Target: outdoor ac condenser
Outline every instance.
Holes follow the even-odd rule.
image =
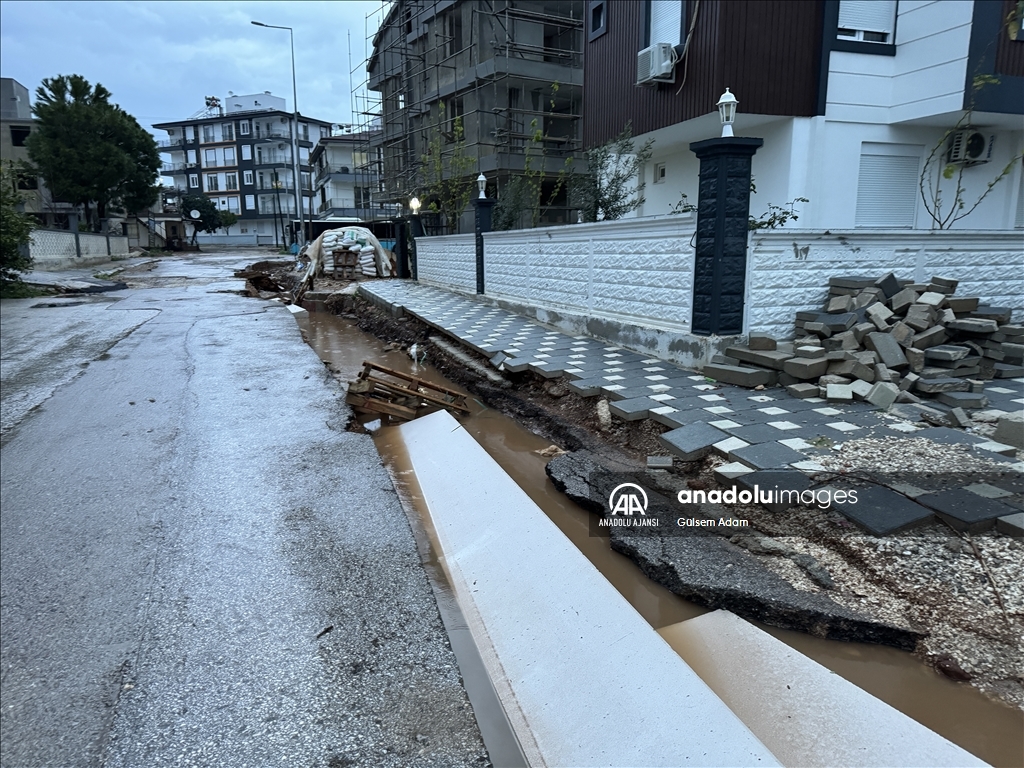
[[[967,129],[953,134],[948,157],[948,162],[953,164],[972,165],[986,163],[991,159],[992,147],[994,137],[973,129]]]
[[[666,43],[656,43],[640,51],[637,56],[637,85],[655,82],[674,82],[674,74],[675,56],[672,44]]]

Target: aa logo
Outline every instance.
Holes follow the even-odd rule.
[[[609,499],[610,514],[614,516],[620,514],[626,516],[631,516],[637,513],[645,516],[648,503],[648,499],[645,490],[634,483],[622,483],[611,492]]]

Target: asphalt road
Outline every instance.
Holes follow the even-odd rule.
[[[162,261],[153,271],[126,280],[135,287],[73,306],[36,307],[40,300],[5,300],[1,306],[3,459],[0,463],[0,648],[0,762],[4,768],[39,766],[345,766],[482,765],[488,761],[404,513],[369,437],[343,431],[349,414],[342,395],[282,305],[241,297],[230,270],[266,256],[236,252]]]

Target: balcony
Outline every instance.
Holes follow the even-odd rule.
[[[210,161],[204,159],[202,167],[203,169],[218,168],[232,168],[237,167],[238,163],[234,160],[228,161],[224,161],[217,159]]]
[[[364,167],[358,168],[341,165],[326,165],[316,169],[315,182],[319,185],[328,180],[347,182],[356,182],[375,183],[380,179],[377,172]]]
[[[317,207],[318,218],[324,219],[329,218],[357,218],[363,220],[386,218],[400,214],[400,206],[392,204],[360,207],[353,207],[350,200],[331,198]]]
[[[197,164],[180,162],[176,163],[170,162],[172,163],[162,163],[161,168],[161,174],[181,174],[197,168]]]
[[[291,141],[291,134],[287,129],[283,130],[279,130],[275,129],[270,131],[255,131],[249,135],[240,138],[254,142],[271,141],[280,141],[282,140]]]
[[[280,192],[282,194],[294,194],[294,185],[290,181],[281,180],[275,181],[264,181],[261,183],[258,178],[255,186],[258,191]]]
[[[296,207],[293,199],[282,196],[278,199],[274,196],[260,196],[258,199],[258,210],[260,215],[267,216],[273,216],[279,214],[287,216],[294,216],[296,213]]]
[[[259,167],[274,166],[283,167],[292,167],[292,160],[290,155],[282,153],[268,153],[264,152],[255,154],[254,166]]]
[[[180,148],[185,144],[185,140],[182,138],[170,138],[166,139],[156,140],[157,147],[161,149],[165,149]]]

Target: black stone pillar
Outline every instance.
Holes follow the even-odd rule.
[[[476,294],[485,294],[484,267],[484,246],[483,233],[492,231],[492,210],[497,201],[489,198],[478,198],[474,201],[476,210],[475,221],[476,249]]]
[[[410,277],[409,268],[409,257],[408,226],[406,220],[398,218],[395,222],[395,252],[397,264],[397,277],[402,279]]]
[[[418,280],[418,265],[416,245],[416,238],[425,236],[422,220],[418,214],[413,214],[410,218],[410,233],[409,237],[410,247],[410,275],[413,280]]]
[[[743,333],[745,282],[752,155],[763,145],[763,138],[722,137],[689,144],[700,161],[693,299],[692,333],[699,335],[736,335]]]

